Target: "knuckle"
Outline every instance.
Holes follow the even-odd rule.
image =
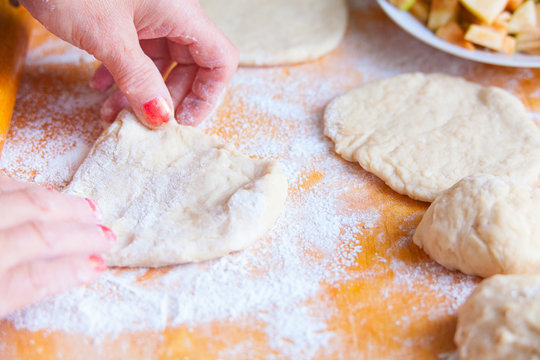
[[[35,295],[40,296],[44,291],[44,286],[46,283],[44,280],[44,276],[42,271],[39,270],[35,263],[25,264],[25,277],[28,284],[30,288]]]
[[[49,201],[44,197],[43,192],[35,188],[26,188],[21,191],[23,197],[29,202],[43,211],[51,211],[51,205]]]
[[[31,220],[26,225],[27,232],[32,235],[45,249],[50,250],[54,249],[54,244],[51,240],[46,234],[46,229],[45,231],[46,226],[44,222],[36,220]]]

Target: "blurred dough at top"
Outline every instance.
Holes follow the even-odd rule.
[[[345,33],[348,13],[346,4],[344,0],[200,0],[200,4],[209,16],[221,29],[238,48],[240,53],[240,65],[259,66],[293,64],[317,59],[336,48]]]

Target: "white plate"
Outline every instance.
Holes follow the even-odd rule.
[[[484,63],[503,66],[517,67],[540,68],[540,56],[536,55],[516,54],[511,55],[480,50],[468,50],[447,42],[436,36],[429,29],[414,18],[409,12],[400,10],[391,4],[386,0],[377,0],[383,10],[393,21],[410,34],[427,44],[440,50],[462,58]]]

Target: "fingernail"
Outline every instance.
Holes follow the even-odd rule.
[[[91,267],[96,271],[104,271],[108,268],[106,263],[104,259],[101,256],[97,255],[91,255],[88,260],[90,264]]]
[[[110,242],[116,242],[116,236],[113,231],[109,228],[105,226],[101,225],[98,225],[102,231],[106,239]]]
[[[49,191],[54,191],[54,189],[49,187],[46,189]]]
[[[157,126],[168,122],[171,116],[171,111],[168,104],[162,97],[157,97],[143,104],[143,113],[148,123],[152,125]]]
[[[87,198],[85,198],[85,200],[88,204],[95,216],[98,221],[100,221],[103,219],[103,215],[97,204],[94,200]]]

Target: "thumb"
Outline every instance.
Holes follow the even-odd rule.
[[[172,99],[161,74],[151,59],[143,52],[136,35],[135,30],[133,30],[133,35],[121,44],[115,43],[109,47],[109,51],[95,56],[102,62],[112,75],[119,89],[123,92],[136,115],[142,123],[151,128],[157,127],[169,121],[172,116]]]

